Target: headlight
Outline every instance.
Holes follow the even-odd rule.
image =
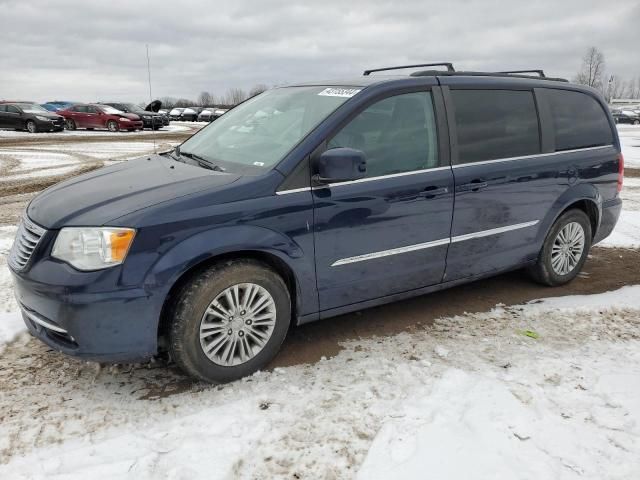
[[[123,121],[125,122],[132,121],[129,118],[121,117],[120,116],[119,121]]]
[[[51,119],[47,117],[41,116],[36,115],[35,118],[41,121],[50,121]]]
[[[100,228],[69,227],[60,229],[53,248],[52,256],[68,263],[79,270],[98,270],[121,264],[125,259],[136,233],[134,229],[126,228]]]

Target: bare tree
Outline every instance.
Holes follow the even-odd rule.
[[[248,96],[250,98],[255,96],[267,90],[269,90],[268,89],[267,85],[263,84],[257,84],[250,89]]]
[[[175,101],[175,107],[187,107],[195,105],[193,104],[195,103],[191,100],[184,98],[180,98]]]
[[[175,107],[176,99],[172,97],[161,97],[160,100],[162,103],[163,108],[167,109],[171,109]]]
[[[227,91],[225,96],[224,103],[227,105],[234,106],[240,103],[248,98],[244,90],[237,88],[232,88]]]
[[[613,74],[608,77],[606,88],[603,89],[604,96],[606,101],[610,102],[612,98],[622,98],[626,89],[626,84],[618,75]]]
[[[202,107],[211,106],[215,103],[215,99],[213,95],[206,91],[202,91],[198,97],[198,105]]]
[[[603,78],[605,66],[605,60],[604,55],[597,47],[590,47],[583,58],[581,68],[575,78],[575,82],[595,88],[603,89]]]
[[[625,93],[626,97],[627,98],[640,99],[640,77],[629,80]]]

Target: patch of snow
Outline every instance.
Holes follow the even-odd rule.
[[[59,136],[68,137],[76,136],[87,137],[91,137],[108,136],[112,137],[116,135],[127,136],[127,137],[151,133],[151,130],[138,131],[134,132],[110,132],[106,130],[65,130],[61,132],[44,132],[32,134],[25,131],[20,131],[0,129],[0,138],[51,138],[52,140]],[[195,128],[201,128],[207,124],[200,122],[194,122],[194,125],[190,122],[173,122],[168,126],[162,127],[158,132],[183,132]]]
[[[12,245],[17,229],[15,226],[1,226],[0,229],[0,313],[16,312],[18,308],[13,292],[13,281],[10,274],[6,259]],[[3,342],[0,338],[0,344]]]
[[[640,126],[622,125],[618,125],[617,127],[620,139],[626,167],[640,169]]]
[[[640,248],[640,211],[633,211],[623,210],[612,234],[597,246],[627,248]]]
[[[597,246],[627,248],[640,248],[640,179],[632,177],[625,177],[621,197],[623,201],[623,208],[618,221],[611,235],[598,244]]]
[[[20,334],[26,330],[26,327],[20,313],[16,312],[6,313],[0,313],[0,353],[1,353],[5,345],[11,342]]]
[[[600,295],[562,298],[513,307],[501,306],[489,312],[438,319],[427,329],[387,337],[348,341],[339,355],[308,365],[274,369],[224,386],[201,386],[182,393],[146,400],[139,397],[156,373],[141,377],[139,369],[126,373],[104,369],[89,376],[80,362],[59,361],[56,353],[33,359],[42,377],[30,378],[19,393],[10,388],[0,399],[0,407],[9,421],[0,423],[0,478],[121,478],[125,479],[182,478],[352,478],[358,473],[360,480],[398,478],[494,479],[585,478],[596,480],[634,478],[640,468],[640,322],[640,305],[631,301],[640,295],[640,285]],[[17,342],[33,349],[33,340],[23,335]],[[521,334],[524,329],[539,332],[537,340]],[[20,350],[7,353],[21,360]]]

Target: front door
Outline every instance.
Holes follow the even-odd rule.
[[[327,142],[327,148],[350,147],[363,151],[367,158],[367,177],[361,180],[314,187],[313,192],[315,215],[315,250],[317,283],[321,310],[327,310],[440,283],[443,276],[450,232],[453,206],[453,176],[448,160],[448,150],[438,143],[436,123],[441,107],[434,108],[434,95],[437,106],[442,105],[439,92],[435,89],[391,96],[375,102],[362,111]]]
[[[86,126],[90,128],[104,128],[105,126],[102,121],[100,113],[96,107],[91,106],[87,106]]]

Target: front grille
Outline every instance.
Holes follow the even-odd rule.
[[[43,236],[46,230],[32,222],[24,216],[18,228],[18,230],[8,258],[8,263],[14,270],[19,271],[24,269],[27,265],[35,248],[36,248]]]

